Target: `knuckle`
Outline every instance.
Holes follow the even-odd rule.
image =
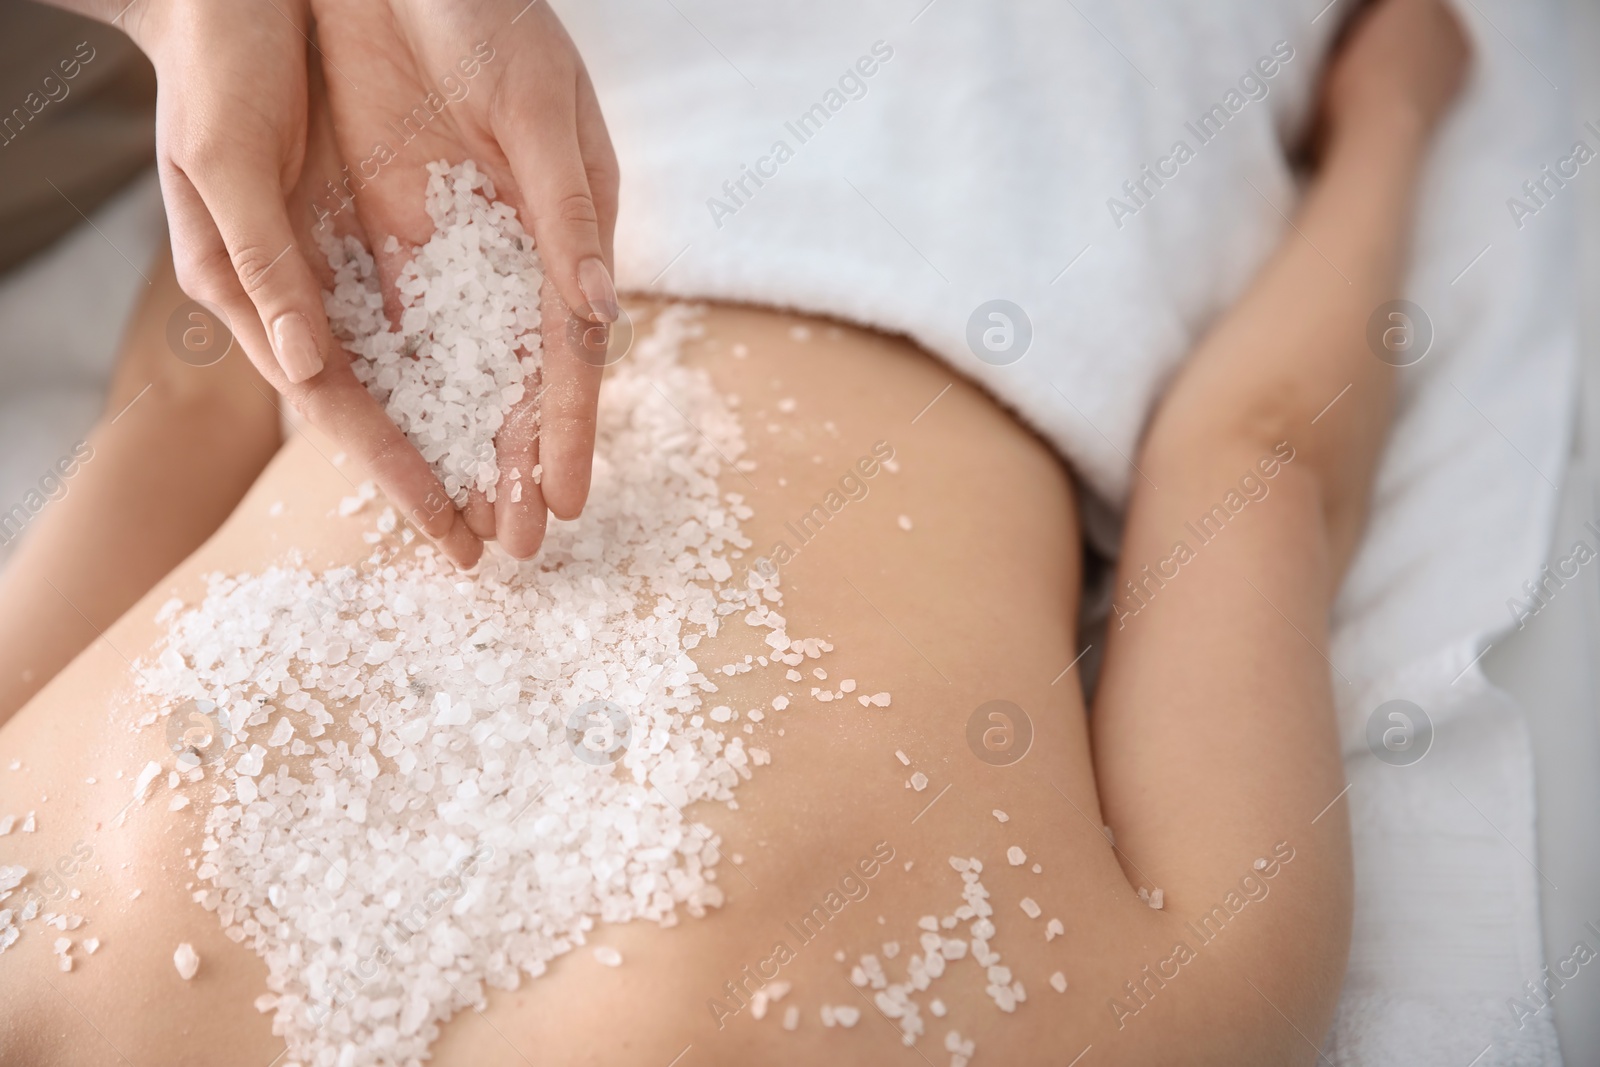
[[[253,297],[257,295],[265,288],[272,269],[287,249],[275,250],[258,243],[242,244],[229,252],[232,268],[245,292]]]
[[[180,289],[193,299],[222,303],[228,298],[231,266],[224,250],[219,247],[197,247],[175,241],[173,248],[174,273]]]
[[[575,192],[562,197],[556,204],[553,214],[555,220],[567,227],[592,227],[598,225],[598,215],[594,201],[586,192]]]

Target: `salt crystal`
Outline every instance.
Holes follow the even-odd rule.
[[[909,531],[914,527],[911,520],[908,516],[901,514],[897,519],[897,525],[904,531]]]
[[[872,706],[881,707],[886,707],[890,706],[891,700],[890,694],[886,692],[881,692],[865,698]]]
[[[1053,918],[1048,921],[1046,929],[1046,942],[1052,941],[1055,937],[1064,935],[1064,926],[1062,922],[1059,918]]]
[[[791,1005],[785,1009],[782,1027],[787,1031],[794,1031],[798,1028],[800,1017],[800,1009],[795,1005]]]
[[[1038,919],[1042,913],[1040,906],[1031,897],[1023,897],[1020,902],[1020,907],[1030,919]]]
[[[1064,973],[1057,971],[1050,976],[1049,981],[1052,987],[1059,993],[1065,993],[1068,987],[1068,983]]]
[[[928,777],[922,772],[918,771],[911,776],[910,783],[914,790],[919,791],[925,790],[929,783]]]
[[[193,978],[197,972],[200,960],[192,945],[186,941],[178,945],[173,956],[174,965],[181,978],[187,981]]]
[[[141,771],[134,782],[134,797],[141,802],[145,800],[147,791],[151,783],[161,772],[161,767],[159,763],[151,760]]]
[[[288,744],[294,733],[294,727],[286,715],[278,719],[267,743],[269,747],[277,748]]]
[[[1013,845],[1008,848],[1007,853],[1008,862],[1013,866],[1019,866],[1026,862],[1026,854],[1020,846]]]
[[[616,948],[609,946],[598,946],[593,951],[594,958],[602,964],[609,967],[619,967],[623,961],[622,955]]]
[[[895,755],[900,762],[905,766],[909,766],[911,762],[908,756],[902,750],[896,750]]]
[[[100,945],[99,938],[91,937],[86,939],[81,943],[86,953],[92,955],[97,951]]]
[[[1009,821],[1009,816],[1002,810],[998,809],[994,809],[992,813],[994,817],[998,822],[1003,823]]]
[[[860,1018],[860,1008],[850,1005],[833,1006],[833,1017],[839,1026],[846,1028],[854,1027]]]

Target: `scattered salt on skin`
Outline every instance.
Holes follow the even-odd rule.
[[[598,946],[593,951],[594,958],[600,963],[608,967],[619,967],[623,961],[622,955],[616,948],[609,946]]]
[[[10,834],[17,821],[17,815],[5,815],[0,817],[0,836],[5,836]]]
[[[1029,897],[1023,897],[1020,902],[1021,910],[1031,919],[1038,919],[1042,913],[1042,910],[1036,901]]]
[[[180,977],[186,981],[191,980],[198,971],[200,960],[198,955],[191,944],[186,941],[178,945],[174,953],[173,959],[174,965]]]
[[[1049,981],[1052,987],[1059,993],[1065,993],[1068,987],[1068,983],[1065,976],[1062,972],[1058,971],[1051,975]]]
[[[797,1030],[800,1019],[800,1009],[795,1005],[791,1005],[786,1008],[782,1024],[784,1029],[791,1032]]]
[[[1258,871],[1264,871],[1269,864],[1265,858],[1257,858],[1253,864],[1253,868]]]
[[[1031,868],[1032,872],[1036,874],[1041,874],[1043,869],[1041,864],[1037,863],[1034,863]]]
[[[951,1054],[950,1067],[966,1067],[975,1053],[975,1041],[971,1039],[963,1039],[957,1030],[951,1030],[947,1033],[944,1045],[945,1051]]]
[[[100,946],[99,938],[91,937],[86,939],[81,943],[86,953],[91,955],[95,953]]]
[[[26,833],[31,833],[36,832],[37,826],[36,811],[30,810],[23,819],[20,827],[20,831]]]
[[[895,755],[900,762],[905,766],[909,766],[911,762],[908,756],[902,750],[896,750]]]
[[[1006,853],[1008,862],[1012,866],[1018,866],[1026,863],[1026,855],[1023,849],[1019,846],[1013,845],[1008,848]]]
[[[919,792],[925,790],[930,782],[927,775],[919,771],[912,775],[909,783],[913,789]]]
[[[992,813],[993,817],[1000,823],[1006,823],[1009,819],[1008,814],[1002,810],[998,809],[994,809]]]
[[[901,530],[909,532],[913,527],[912,521],[908,516],[901,514],[897,519],[897,524]]]
[[[845,679],[840,682],[840,693],[847,694],[853,693],[857,686],[855,679]]]
[[[820,667],[816,667],[812,672],[814,677],[820,680],[826,680],[828,676],[826,670]]]
[[[1053,941],[1055,937],[1064,935],[1064,926],[1062,922],[1059,918],[1051,918],[1047,924],[1045,937],[1047,942]]]
[[[865,698],[872,706],[879,707],[886,707],[890,706],[891,700],[891,695],[886,692],[881,692]]]
[[[281,516],[284,510],[284,505],[282,501],[275,501],[268,509],[269,517],[275,518]]]
[[[836,1005],[832,1010],[834,1021],[840,1026],[846,1028],[853,1028],[859,1020],[861,1013],[858,1007],[850,1005]]]
[[[777,403],[778,410],[785,414],[790,414],[794,413],[797,407],[797,401],[793,398],[782,398]]]
[[[593,493],[580,520],[551,525],[538,563],[518,563],[492,547],[469,580],[427,546],[316,574],[292,558],[257,575],[212,575],[204,601],[171,616],[166,642],[137,672],[147,691],[172,708],[189,699],[215,700],[234,745],[204,771],[213,788],[195,800],[208,813],[192,891],[228,935],[261,955],[275,996],[273,1025],[297,1062],[330,1062],[355,1047],[349,1067],[422,1060],[444,1021],[474,1003],[486,986],[514,990],[582,942],[596,923],[646,919],[666,925],[721,905],[718,838],[682,813],[700,800],[735,805],[734,788],[771,757],[710,724],[712,683],[693,657],[700,642],[739,619],[764,635],[772,670],[792,669],[833,649],[827,641],[788,634],[778,581],[713,566],[751,543],[739,528],[754,511],[717,481],[745,450],[743,433],[704,371],[679,364],[681,345],[700,328],[691,308],[667,307],[608,378],[600,403]],[[409,904],[436,898],[440,885],[458,887],[429,918],[427,953],[398,955],[372,974],[370,948]],[[298,724],[288,750],[265,745],[283,716]],[[566,869],[586,872],[581,890],[557,875]],[[448,967],[451,983],[431,980]]]

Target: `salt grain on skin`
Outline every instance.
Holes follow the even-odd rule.
[[[1006,854],[1008,861],[1011,866],[1020,866],[1026,862],[1026,855],[1023,849],[1018,846],[1014,845],[1009,847]]]
[[[622,955],[616,948],[609,946],[598,946],[593,951],[594,958],[603,965],[609,967],[619,967],[623,961]]]
[[[186,981],[190,980],[194,977],[198,970],[200,960],[192,945],[186,941],[178,945],[174,953],[173,959],[175,967],[180,977]]]
[[[994,809],[992,813],[996,820],[1001,823],[1005,823],[1010,819],[1007,813],[999,809]]]
[[[1068,987],[1068,983],[1065,976],[1062,972],[1058,971],[1052,974],[1049,980],[1052,987],[1059,993],[1065,993]]]

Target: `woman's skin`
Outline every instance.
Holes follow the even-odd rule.
[[[894,695],[890,709],[802,701],[758,728],[775,761],[739,790],[739,810],[709,805],[690,813],[722,835],[724,907],[667,931],[641,923],[597,929],[593,942],[617,946],[626,963],[607,969],[582,950],[553,962],[549,973],[454,1019],[432,1051],[440,1064],[943,1063],[947,1028],[977,1041],[979,1062],[1015,1064],[1312,1064],[1336,1006],[1350,932],[1351,864],[1326,650],[1328,607],[1361,530],[1370,480],[1388,422],[1392,370],[1365,347],[1366,318],[1398,288],[1412,187],[1430,133],[1465,69],[1465,42],[1439,0],[1387,0],[1367,15],[1331,72],[1325,99],[1331,139],[1290,234],[1240,302],[1200,345],[1156,411],[1140,452],[1118,581],[1142,581],[1247,474],[1270,486],[1110,630],[1092,717],[1074,663],[1081,541],[1070,478],[1057,459],[986,397],[906,342],[812,320],[809,341],[791,337],[792,316],[714,306],[687,358],[740,400],[755,471],[723,480],[756,508],[745,532],[769,546],[881,441],[898,460],[808,542],[781,573],[791,632],[828,636],[827,672]],[[158,647],[157,607],[171,595],[195,603],[207,572],[259,570],[295,548],[315,567],[359,561],[372,515],[331,517],[359,472],[329,463],[326,446],[300,435],[286,445],[224,526],[0,730],[0,750],[23,769],[0,771],[0,812],[39,811],[38,833],[6,837],[0,859],[44,872],[104,946],[67,975],[54,970],[50,932],[31,926],[0,963],[0,1061],[35,1064],[208,1063],[272,1064],[284,1047],[250,1003],[265,987],[265,965],[190,900],[204,812],[167,812],[164,787],[115,826],[138,767],[169,754],[159,731],[127,728],[149,705],[132,693],[127,662]],[[913,1051],[848,981],[847,958],[915,940],[917,916],[948,913],[960,898],[949,855],[982,857],[998,930],[992,944],[1029,993],[1012,1016],[995,1009],[971,960],[954,963],[934,991],[950,1006]],[[1024,709],[1035,735],[1025,758],[1004,767],[979,760],[966,741],[973,710],[998,698]],[[719,1020],[712,1005],[782,938],[796,954],[780,973],[795,989],[760,1022],[747,1009]],[[787,928],[869,856],[888,854],[855,900],[804,945]],[[759,634],[736,626],[696,654],[709,667],[756,649]],[[752,707],[773,694],[756,672],[723,683],[729,702]],[[854,1029],[825,1029],[817,1018],[823,1003],[861,1007]],[[184,983],[171,962],[180,940],[199,950],[201,972]],[[804,1011],[792,1034],[778,1022],[790,1002]],[[913,767],[932,779],[921,793],[904,785]],[[1146,907],[1137,890],[1162,890],[1164,909]],[[1045,921],[1055,916],[1066,934],[1046,943]],[[1044,908],[1036,921],[1018,907],[1025,895]],[[1028,853],[1024,866],[1003,860],[1012,844]],[[794,417],[775,415],[783,397],[798,401]],[[1058,994],[1046,980],[1059,969],[1070,987]]]

